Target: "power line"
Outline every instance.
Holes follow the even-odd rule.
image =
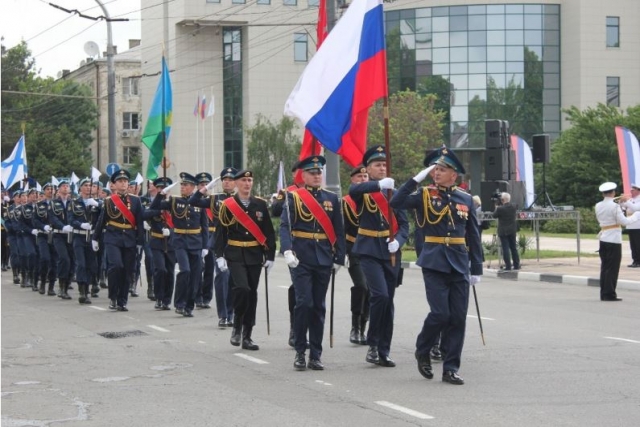
[[[61,94],[41,93],[35,92],[19,91],[1,90],[2,93],[22,95],[44,96],[53,97],[70,98],[93,99],[99,99],[104,97],[89,96],[77,95],[65,95]]]

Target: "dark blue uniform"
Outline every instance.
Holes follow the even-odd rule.
[[[13,211],[17,220],[16,225],[21,263],[21,274],[22,276],[21,287],[31,287],[35,281],[35,277],[37,254],[35,237],[32,233],[33,228],[32,221],[35,214],[34,205],[27,203],[20,206]]]
[[[48,278],[49,284],[49,293],[55,295],[53,289],[55,285],[56,275],[56,269],[57,255],[53,243],[53,230],[47,231],[44,229],[50,229],[49,220],[49,206],[52,201],[46,200],[42,200],[36,204],[33,225],[39,232],[37,236],[37,242],[39,254],[39,275],[40,285],[39,290],[41,295],[45,293],[45,285]]]
[[[72,242],[76,265],[76,279],[78,283],[80,303],[91,303],[87,298],[88,288],[93,276],[97,274],[97,264],[96,255],[93,250],[91,244],[91,232],[94,228],[100,214],[99,208],[95,206],[90,206],[86,204],[84,199],[79,198],[70,202],[67,207],[68,220],[73,229],[73,242]],[[91,230],[84,229],[81,225],[87,223],[91,225]]]
[[[72,202],[71,199],[64,200],[60,198],[56,198],[49,204],[49,223],[53,229],[53,245],[57,254],[57,274],[59,285],[59,296],[67,295],[68,286],[70,282],[73,253],[73,249],[70,243],[71,236],[63,231],[63,228],[68,225],[68,208]]]
[[[7,238],[10,249],[10,262],[13,275],[13,284],[20,284],[19,272],[21,267],[20,262],[18,239],[17,219],[15,213],[17,206],[12,203],[7,209],[5,220],[5,227],[7,231]]]
[[[176,258],[173,240],[173,230],[167,223],[167,219],[163,214],[169,215],[169,213],[160,210],[147,208],[144,212],[143,217],[150,224],[149,237],[149,245],[153,262],[153,277],[154,295],[156,299],[155,309],[169,310],[174,289],[175,275],[175,268]],[[168,237],[163,235],[163,229],[168,229],[170,233]]]

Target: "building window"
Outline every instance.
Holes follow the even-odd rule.
[[[136,113],[127,112],[123,113],[123,125],[122,129],[125,130],[139,130],[139,114],[137,113]]]
[[[619,17],[606,17],[606,47],[620,47],[619,30]]]
[[[245,0],[232,0],[232,3],[235,4],[245,4]]]
[[[140,148],[138,147],[124,146],[123,149],[123,164],[128,165],[132,165],[139,161],[140,155]]]
[[[207,3],[219,3],[222,1],[220,0],[206,0]]]
[[[295,6],[297,5],[297,0],[283,0],[283,3],[284,5]]]
[[[262,5],[269,5],[271,4],[271,0],[257,0],[257,4]]]
[[[319,7],[319,0],[308,0],[308,3],[309,7]]]
[[[308,59],[308,35],[305,33],[294,33],[294,60],[297,62],[306,62]]]
[[[620,106],[620,77],[607,77],[607,105],[616,107]]]
[[[135,78],[123,78],[123,94],[126,95],[139,95],[139,89],[138,82],[139,84],[139,79]]]
[[[223,31],[223,101],[224,151],[224,165],[239,169],[243,167],[243,83],[242,42],[242,32],[240,27],[225,27]]]

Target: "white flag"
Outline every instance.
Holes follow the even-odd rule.
[[[13,150],[10,156],[2,162],[2,182],[7,190],[16,183],[21,181],[25,178],[28,171],[27,168],[27,161],[24,135],[22,135]]]
[[[214,102],[214,98],[212,94],[211,99],[211,100],[209,104],[207,112],[206,117],[210,117],[214,115],[215,113]]]
[[[75,173],[76,172],[72,172],[70,180],[74,185],[78,183],[80,180]]]
[[[36,190],[40,192],[41,190],[42,192],[42,188],[40,184],[36,181]]]
[[[135,179],[135,182],[139,185],[143,183],[144,181],[144,179],[140,173],[138,173]]]
[[[99,181],[100,177],[102,174],[98,169],[92,166],[91,172],[91,176],[93,181]]]
[[[51,178],[51,183],[55,186],[59,186],[59,182],[56,177],[52,175]]]
[[[284,177],[284,168],[283,161],[280,161],[279,164],[278,176],[277,187],[277,192],[279,192],[283,189],[285,188]]]

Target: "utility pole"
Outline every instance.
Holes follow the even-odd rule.
[[[336,153],[327,150],[325,151],[326,167],[326,187],[328,190],[340,195],[341,194],[340,177],[340,166],[339,157]],[[332,30],[335,25],[336,19],[335,17],[336,13],[336,2],[342,0],[327,0],[327,19],[328,33]]]
[[[107,81],[108,103],[108,131],[109,163],[117,163],[117,154],[115,136],[116,138],[115,111],[115,80],[114,57],[113,41],[112,34],[111,20],[108,11],[100,0],[95,0],[103,11],[107,27]]]

